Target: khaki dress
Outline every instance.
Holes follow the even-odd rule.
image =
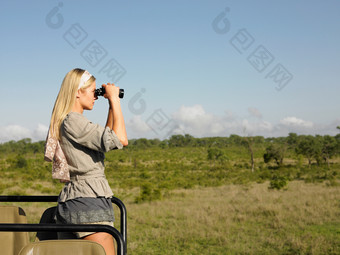
[[[107,224],[113,226],[114,216],[111,200],[113,194],[105,175],[104,168],[104,153],[114,149],[122,149],[123,147],[114,131],[107,127],[105,128],[91,122],[80,113],[70,112],[66,117],[62,123],[60,132],[61,136],[60,145],[65,155],[69,167],[70,175],[70,182],[66,183],[59,196],[56,217],[57,222],[71,224],[84,224],[98,223]],[[77,236],[82,237],[91,233],[79,233],[78,231]]]

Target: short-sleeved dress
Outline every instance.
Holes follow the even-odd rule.
[[[111,198],[113,194],[105,175],[104,168],[104,153],[113,149],[121,149],[123,146],[114,131],[107,127],[105,128],[89,121],[86,117],[79,113],[71,112],[66,117],[62,123],[60,131],[61,140],[60,144],[67,161],[70,173],[70,182],[67,182],[59,195],[56,216],[57,222],[64,223],[80,224],[87,223],[114,222],[114,216]]]

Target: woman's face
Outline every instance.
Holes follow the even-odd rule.
[[[84,111],[85,110],[92,110],[94,105],[94,103],[97,98],[98,97],[95,97],[96,82],[93,82],[92,85],[85,89],[81,90],[80,89],[79,100],[80,104]]]

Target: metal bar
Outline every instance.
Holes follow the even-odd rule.
[[[57,202],[58,200],[58,196],[0,196],[0,202]],[[120,231],[123,237],[123,239],[127,244],[127,211],[125,206],[123,202],[119,199],[115,197],[111,197],[111,202],[117,205],[120,210],[120,216],[121,214],[120,221]]]
[[[121,233],[125,242],[126,246],[127,244],[127,212],[126,208],[124,204],[121,200],[116,197],[112,197],[111,199],[112,203],[116,204],[120,210],[120,225]]]
[[[110,226],[106,225],[94,224],[88,225],[90,224],[11,224],[5,223],[7,224],[0,224],[0,231],[15,232],[34,232],[38,231],[51,232],[51,231],[58,232],[105,232],[111,234],[115,239],[117,243],[117,247],[118,255],[126,255],[126,246],[122,236],[120,232],[114,228]]]
[[[0,202],[57,202],[58,200],[58,196],[0,196]]]

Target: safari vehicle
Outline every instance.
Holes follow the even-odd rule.
[[[112,197],[111,201],[120,209],[120,231],[113,227],[107,225],[91,224],[56,224],[54,217],[56,206],[47,208],[42,215],[39,223],[28,225],[25,212],[21,207],[13,205],[0,205],[0,255],[52,255],[56,254],[69,255],[106,255],[103,247],[97,243],[76,238],[72,239],[62,240],[58,239],[58,232],[105,232],[111,234],[114,238],[116,242],[116,255],[125,255],[127,247],[127,223],[126,208],[122,201],[116,197]],[[0,202],[12,202],[16,203],[23,202],[57,202],[58,196],[0,196]],[[34,242],[30,242],[28,232],[36,232],[36,238]]]

